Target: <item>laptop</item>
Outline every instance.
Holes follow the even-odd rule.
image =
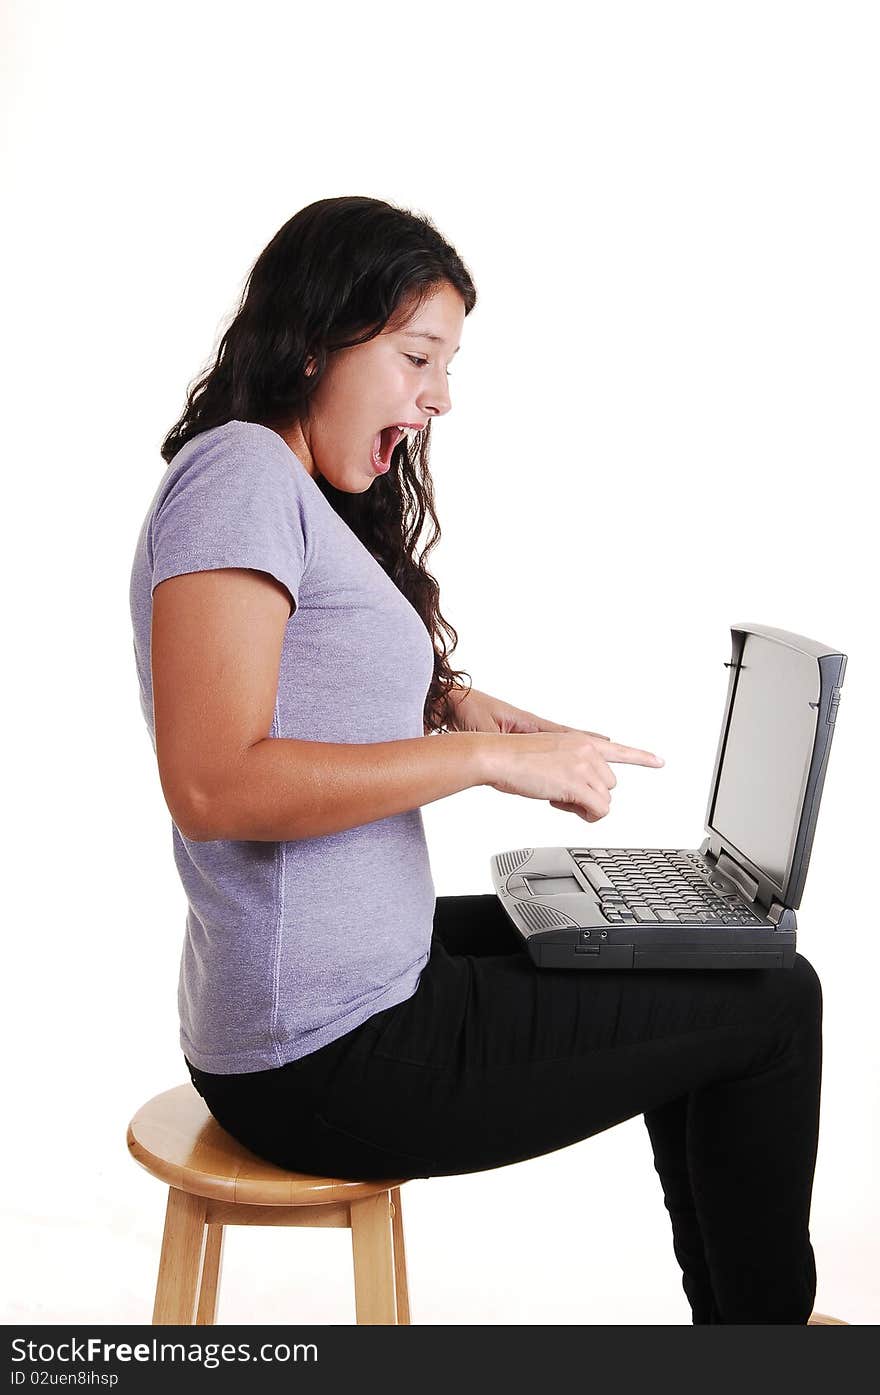
[[[700,850],[651,848],[569,847],[522,848],[493,855],[490,863],[496,895],[538,967],[584,969],[784,968],[793,966],[796,949],[796,912],[804,888],[847,657],[828,646],[787,631],[753,624],[731,626],[732,650],[728,688]]]

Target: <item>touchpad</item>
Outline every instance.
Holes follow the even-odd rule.
[[[525,878],[526,884],[532,895],[541,896],[551,896],[576,893],[582,893],[582,888],[579,882],[572,876],[562,876],[564,877]]]

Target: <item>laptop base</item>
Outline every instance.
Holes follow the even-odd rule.
[[[595,889],[582,869],[593,864],[582,857],[585,850],[562,848],[527,848],[500,853],[490,859],[495,892],[535,964],[540,967],[589,970],[678,969],[768,969],[793,967],[796,951],[796,919],[793,910],[775,905],[767,910],[753,901],[739,900],[740,890],[708,859],[702,863],[707,887],[719,887],[730,899],[731,917],[748,914],[748,923],[704,924],[695,914],[690,924],[686,911],[677,923],[610,923],[603,891]],[[706,845],[699,851],[680,850],[682,859],[706,858]]]

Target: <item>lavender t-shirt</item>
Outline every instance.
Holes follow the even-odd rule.
[[[414,993],[429,952],[435,896],[420,809],[416,809],[333,834],[290,841],[191,841],[172,823],[173,852],[188,904],[178,990],[181,1047],[193,1066],[214,1074],[242,1073],[277,1067],[314,1051]],[[334,743],[372,743],[424,736],[423,707],[433,673],[433,645],[422,619],[332,506],[279,434],[258,424],[233,421],[195,436],[177,453],[163,477],[140,531],[131,575],[130,602],[142,710],[155,751],[150,653],[152,593],[157,584],[174,575],[221,568],[250,568],[269,573],[284,585],[296,604],[284,636],[271,737]]]

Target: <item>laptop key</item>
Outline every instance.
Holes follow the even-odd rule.
[[[655,922],[657,918],[652,910],[645,905],[633,905],[631,908],[637,921],[642,922]]]
[[[581,860],[578,865],[595,891],[610,890],[615,890],[614,884],[596,863],[588,860]]]

